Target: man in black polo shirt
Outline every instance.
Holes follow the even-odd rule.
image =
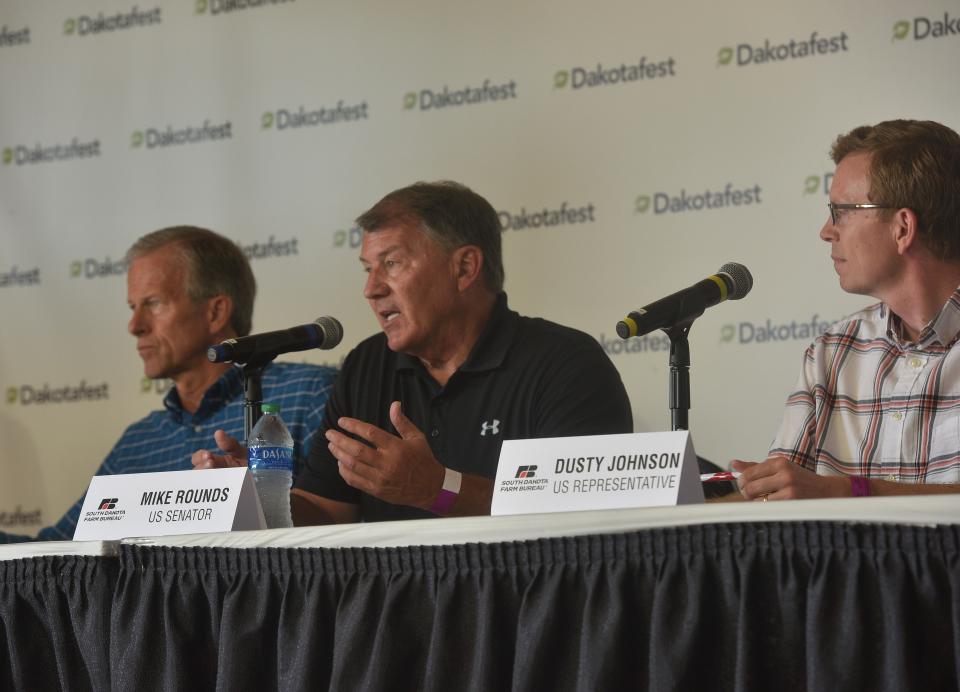
[[[487,201],[460,184],[447,182],[431,184],[419,183],[390,193],[356,221],[364,232],[360,260],[368,276],[364,291],[383,331],[361,342],[346,358],[321,426],[329,445],[314,445],[292,491],[291,504],[296,525],[489,513],[496,467],[502,440],[509,439],[632,432],[630,404],[618,372],[594,339],[583,333],[544,320],[522,317],[507,308],[501,247],[501,230],[497,213]]]

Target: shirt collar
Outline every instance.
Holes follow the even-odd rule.
[[[491,370],[501,366],[513,341],[519,324],[519,314],[508,308],[506,292],[500,292],[497,297],[490,317],[481,334],[464,363],[457,370],[466,372]],[[417,369],[423,367],[418,359],[406,353],[398,353],[396,369]]]
[[[951,295],[937,314],[922,329],[917,340],[916,345],[920,348],[938,343],[943,346],[950,347],[960,336],[960,286]],[[881,309],[881,317],[887,316],[887,334],[895,343],[899,341],[901,319],[884,304]]]
[[[163,400],[164,406],[176,422],[181,422],[185,419],[190,422],[202,420],[210,416],[235,397],[242,393],[243,385],[240,367],[232,366],[222,376],[207,389],[196,412],[191,414],[183,408],[178,392],[175,386],[168,391]]]

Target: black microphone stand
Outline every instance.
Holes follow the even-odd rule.
[[[690,359],[688,336],[693,320],[663,330],[671,342],[669,358],[670,371],[669,392],[669,404],[671,415],[671,431],[688,430],[688,414],[690,407],[690,379],[689,375]]]
[[[245,363],[236,363],[241,371],[245,399],[244,404],[244,445],[249,444],[250,433],[262,415],[262,384],[261,380],[263,368],[277,356],[273,355],[268,357],[256,357]]]

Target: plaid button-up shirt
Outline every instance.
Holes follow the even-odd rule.
[[[805,351],[804,365],[795,391],[788,397],[783,421],[769,453],[782,455],[821,475],[856,475],[915,483],[960,483],[960,347],[954,348],[960,335],[960,289],[956,290],[934,319],[925,326],[914,344],[899,338],[899,319],[882,303],[867,308],[832,326]]]

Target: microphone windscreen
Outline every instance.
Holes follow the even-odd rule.
[[[732,288],[729,292],[728,299],[735,300],[741,299],[749,293],[753,285],[753,279],[751,273],[744,265],[734,262],[730,262],[723,265],[718,271],[718,273],[726,274],[731,280],[732,284]]]
[[[329,316],[323,316],[317,318],[313,323],[318,325],[323,335],[323,338],[319,348],[325,350],[334,348],[339,345],[343,337],[343,330],[342,326],[338,320]]]

